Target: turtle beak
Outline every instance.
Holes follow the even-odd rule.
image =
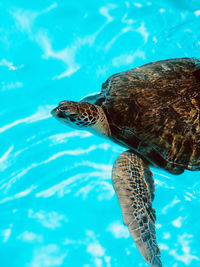
[[[60,118],[65,118],[66,117],[64,111],[60,110],[60,106],[59,106],[55,108],[51,111],[51,113],[54,117],[59,119]]]
[[[71,105],[72,101],[68,101],[64,100],[65,101],[61,101],[58,106],[51,111],[51,113],[54,117],[59,119],[60,118],[66,118],[66,113],[67,107]]]

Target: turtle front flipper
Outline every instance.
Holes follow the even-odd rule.
[[[160,251],[156,239],[155,224],[156,218],[155,211],[152,206],[152,202],[154,197],[154,190],[155,190],[153,178],[152,173],[144,162],[141,158],[130,151],[126,151],[119,156],[114,164],[112,176],[113,182],[114,187],[120,204],[123,216],[124,223],[128,226],[130,232],[141,254],[146,261],[148,263],[153,267],[161,267],[162,265],[160,258]]]
[[[100,95],[100,93],[93,93],[95,94],[91,94],[81,99],[80,102],[87,102],[93,104],[95,104],[96,101]]]

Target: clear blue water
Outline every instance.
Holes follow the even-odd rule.
[[[0,153],[0,255],[1,267],[34,267],[59,266],[88,267],[147,266],[137,250],[123,222],[119,205],[111,183],[111,171],[113,163],[123,148],[106,140],[82,131],[75,131],[61,124],[50,116],[50,110],[57,105],[60,100],[78,100],[88,94],[99,91],[102,83],[109,75],[156,60],[177,57],[200,57],[200,1],[175,0],[150,1],[104,1],[78,0],[74,1],[48,0],[43,1],[1,0],[0,7],[0,135],[1,140]],[[200,267],[199,245],[200,229],[200,181],[198,172],[187,172],[179,176],[173,176],[163,171],[153,169],[156,183],[156,197],[154,203],[157,213],[157,237],[162,253],[163,266],[181,267],[185,266]]]

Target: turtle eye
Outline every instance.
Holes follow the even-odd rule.
[[[65,114],[63,112],[59,111],[57,114],[58,117],[61,118],[66,118]]]

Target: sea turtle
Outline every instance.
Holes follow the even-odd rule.
[[[173,174],[181,174],[185,169],[192,170],[200,170],[200,60],[192,58],[180,58],[159,61],[147,64],[127,71],[112,75],[102,86],[101,93],[86,97],[79,102],[63,101],[52,111],[53,115],[62,122],[70,126],[80,129],[88,130],[106,137],[129,149],[120,155],[114,163],[112,174],[113,183],[121,208],[124,222],[127,226],[142,256],[151,266],[158,267],[162,266],[159,248],[156,239],[155,225],[156,217],[152,204],[155,189],[153,175],[149,168],[150,166],[161,168]]]

